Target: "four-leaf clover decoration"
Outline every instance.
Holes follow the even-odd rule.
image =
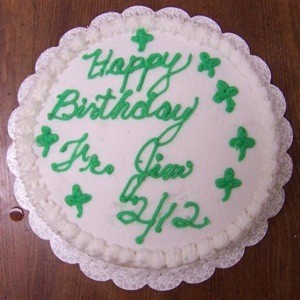
[[[141,52],[145,50],[146,46],[146,44],[154,39],[153,35],[147,33],[145,29],[143,28],[139,28],[141,29],[138,29],[135,36],[132,36],[131,40],[134,42],[138,43],[138,51]]]
[[[239,91],[238,90],[237,88],[233,86],[229,86],[226,82],[222,80],[218,80],[217,85],[217,87],[218,91],[214,94],[213,99],[214,102],[219,103],[223,102],[225,99],[226,103],[226,112],[230,113],[233,112],[234,109],[236,104],[233,100],[232,97],[237,95]]]
[[[222,61],[218,58],[211,58],[209,54],[206,52],[201,52],[199,56],[201,60],[201,62],[198,67],[198,71],[201,72],[207,70],[208,70],[208,75],[211,79],[215,74],[215,67],[219,66],[221,62]]]
[[[245,158],[246,154],[246,150],[254,147],[256,143],[255,139],[248,137],[248,134],[245,128],[243,127],[239,127],[237,133],[237,137],[233,138],[229,141],[229,145],[239,151],[240,151],[238,159],[238,161],[242,161]]]
[[[43,157],[47,157],[48,154],[50,149],[51,145],[58,141],[59,137],[57,134],[52,133],[50,127],[46,126],[42,126],[41,130],[42,134],[36,137],[35,141],[37,146],[42,147],[44,147],[42,154]]]
[[[242,183],[242,181],[234,177],[235,173],[233,169],[231,168],[227,168],[224,173],[224,178],[219,178],[215,180],[215,184],[218,188],[223,189],[225,190],[225,194],[222,200],[223,202],[227,201],[230,197],[232,189],[235,188],[240,187]]]
[[[72,194],[65,197],[65,203],[71,207],[74,206],[76,206],[78,213],[77,212],[77,217],[80,218],[82,216],[83,212],[83,205],[92,199],[92,196],[88,194],[84,194],[78,184],[74,184],[72,187]]]

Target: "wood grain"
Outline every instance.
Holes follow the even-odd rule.
[[[300,188],[300,88],[299,56],[300,42],[299,1],[294,0],[234,1],[213,1],[209,0],[193,1],[172,1],[165,0],[133,1],[110,0],[96,1],[66,0],[58,1],[0,0],[0,164],[0,289],[0,299],[188,299],[300,299],[300,263],[299,259],[300,221],[300,204],[299,200]],[[212,18],[221,25],[223,32],[233,32],[243,37],[249,45],[252,53],[264,59],[272,71],[272,82],[282,90],[287,100],[286,118],[292,123],[295,137],[290,153],[295,165],[292,180],[285,186],[286,200],[284,207],[276,217],[270,220],[268,234],[259,244],[246,250],[244,257],[238,264],[229,269],[218,269],[211,279],[201,284],[193,285],[184,283],[174,290],[167,292],[156,292],[147,287],[137,291],[124,291],[117,287],[110,281],[104,283],[92,281],[82,274],[77,265],[64,264],[52,252],[48,242],[38,238],[29,227],[27,211],[22,222],[12,222],[9,217],[10,209],[17,204],[13,194],[13,177],[7,169],[5,158],[7,149],[11,142],[7,133],[7,120],[12,110],[17,107],[17,91],[22,81],[33,72],[36,59],[46,49],[56,45],[63,34],[74,27],[87,26],[94,17],[106,11],[123,11],[126,7],[139,4],[146,5],[155,10],[168,6],[180,7],[188,12],[191,16],[201,14]]]

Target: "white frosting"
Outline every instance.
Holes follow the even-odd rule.
[[[89,255],[93,257],[97,257],[103,255],[104,252],[106,248],[106,244],[104,240],[100,239],[98,239],[94,238],[90,243],[87,248],[86,251]],[[124,249],[124,252],[128,255],[125,251],[127,249]]]
[[[216,252],[215,248],[214,248],[211,240],[206,238],[207,239],[201,240],[201,243],[197,243],[196,248],[197,246],[197,251],[200,259],[204,260],[213,257],[216,253]]]
[[[57,54],[46,68],[38,71],[34,85],[19,113],[16,135],[16,151],[22,179],[33,205],[37,207],[41,217],[46,220],[52,229],[77,248],[94,257],[99,257],[105,261],[133,267],[152,268],[174,267],[210,257],[240,237],[259,213],[268,196],[268,191],[272,186],[272,175],[276,166],[276,140],[274,118],[265,88],[249,63],[247,55],[236,49],[231,41],[218,32],[183,18],[171,18],[152,14],[146,17],[118,17],[100,27],[94,26],[74,34],[62,43]],[[165,181],[149,179],[140,187],[140,193],[149,199],[148,207],[145,213],[150,218],[163,192],[169,192],[168,203],[177,202],[177,208],[173,216],[189,217],[192,211],[183,207],[185,201],[194,201],[200,205],[198,223],[207,215],[212,223],[200,230],[192,228],[175,228],[169,221],[164,223],[162,233],[155,233],[152,227],[142,246],[135,243],[135,238],[144,231],[144,226],[134,223],[125,225],[115,218],[119,211],[133,209],[129,203],[120,203],[119,196],[127,181],[135,172],[133,164],[136,153],[147,140],[156,136],[173,123],[165,123],[154,118],[137,121],[76,119],[66,122],[47,120],[47,115],[55,105],[56,96],[66,89],[77,88],[82,96],[93,102],[96,93],[104,94],[107,88],[112,88],[118,99],[118,89],[121,83],[121,77],[109,76],[88,81],[86,77],[91,61],[82,60],[82,54],[90,53],[97,48],[101,48],[106,56],[110,48],[114,50],[114,57],[122,56],[128,59],[131,54],[147,57],[152,52],[170,52],[171,57],[178,52],[182,53],[181,66],[191,52],[194,58],[188,69],[172,77],[170,87],[159,101],[168,100],[174,104],[179,103],[184,107],[191,106],[196,95],[200,100],[199,106],[173,142],[163,149],[164,163],[184,163],[190,159],[194,164],[194,172],[188,178]],[[85,132],[89,133],[90,153],[97,153],[102,164],[112,163],[115,167],[114,174],[97,176],[86,172],[79,174],[80,163],[76,164],[66,173],[56,173],[51,170],[51,163],[64,161],[69,155],[58,154],[63,142],[80,138]],[[212,101],[212,96],[216,90],[216,83],[220,78],[239,88],[239,93],[234,99],[237,104],[233,114],[225,113],[225,103],[217,104]],[[238,126],[244,126],[250,136],[256,138],[256,146],[247,152],[246,159],[241,163],[237,161],[237,151],[228,145],[230,138],[235,137]],[[83,218],[77,218],[74,207],[67,206],[64,200],[66,195],[70,194],[72,185],[79,181],[83,191],[93,195],[93,200],[84,205]],[[233,190],[230,199],[226,202],[221,201],[224,191],[215,187],[214,180],[223,176],[224,170],[231,166],[235,171],[235,176],[242,181],[242,187]],[[43,125],[49,125],[54,133],[59,133],[60,141],[53,145],[46,159],[41,157],[41,148],[33,144]],[[197,73],[198,54],[204,51],[221,59],[221,65],[217,67],[214,78],[208,78],[207,72]],[[137,44],[129,41],[139,26],[145,28],[155,37],[143,53],[137,53]],[[146,78],[143,90],[129,98],[132,102],[141,99],[146,100],[144,93],[158,76],[162,74],[160,70],[150,70]],[[130,76],[128,87],[134,89],[141,73]]]

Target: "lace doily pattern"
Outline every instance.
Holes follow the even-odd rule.
[[[293,136],[290,124],[283,116],[286,106],[284,97],[278,88],[270,84],[271,75],[268,66],[258,57],[249,55],[249,48],[245,41],[235,34],[225,32],[224,37],[234,44],[236,48],[249,57],[249,61],[267,89],[269,98],[276,118],[276,132],[279,138],[278,169],[275,177],[276,182],[268,200],[264,205],[259,217],[253,226],[236,242],[231,244],[225,249],[213,256],[189,265],[173,268],[157,270],[121,267],[93,258],[71,246],[52,231],[50,227],[39,217],[35,208],[30,202],[26,193],[24,184],[21,179],[16,158],[16,151],[14,142],[10,147],[7,153],[7,160],[10,170],[16,177],[14,188],[14,192],[17,200],[21,206],[30,211],[29,218],[30,226],[39,237],[50,241],[51,247],[56,256],[65,262],[72,264],[78,263],[83,273],[87,276],[98,281],[105,281],[112,279],[116,285],[124,289],[135,290],[147,285],[156,290],[169,290],[174,288],[184,281],[190,283],[201,283],[212,276],[216,268],[227,268],[237,263],[242,257],[246,247],[254,245],[260,241],[267,232],[268,224],[267,220],[278,213],[284,202],[284,192],[282,187],[290,178],[292,171],[292,162],[286,151],[291,145]],[[220,33],[222,29],[212,20],[203,16],[196,16],[191,19],[185,11],[175,8],[165,8],[154,13],[150,8],[138,6],[126,9],[122,14],[114,13],[102,14],[93,20],[90,26],[89,40],[97,37],[97,31],[93,32],[93,28],[99,28],[104,24],[108,25],[112,22],[123,17],[133,17],[158,16],[164,16],[186,20],[190,20],[196,24],[213,30]],[[57,54],[58,48],[50,48],[41,55],[36,64],[36,72],[46,67],[53,56]],[[18,97],[19,103],[23,102],[34,82],[36,75],[32,75],[23,82],[19,90]],[[59,43],[62,47],[71,40],[74,35],[79,35],[87,30],[84,28],[75,28],[64,35]],[[9,135],[14,141],[15,135],[17,108],[11,115],[8,126]],[[75,43],[71,46],[76,49],[82,47]],[[108,31],[110,26],[104,26]]]

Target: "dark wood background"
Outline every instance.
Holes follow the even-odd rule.
[[[300,203],[299,199],[300,185],[300,121],[300,62],[299,58],[300,2],[295,0],[271,0],[215,1],[211,0],[187,1],[171,1],[165,0],[134,1],[108,0],[98,1],[76,0],[46,1],[0,0],[0,167],[0,299],[174,299],[300,299]],[[246,250],[243,259],[234,267],[224,270],[218,269],[210,280],[196,285],[183,283],[177,288],[168,292],[158,292],[145,287],[137,291],[125,291],[115,286],[112,281],[104,282],[96,282],[83,275],[77,265],[70,265],[62,262],[52,252],[48,242],[38,238],[29,227],[27,211],[22,221],[16,223],[10,219],[10,209],[17,204],[13,194],[13,177],[8,171],[5,159],[7,149],[11,142],[7,134],[7,121],[11,112],[17,105],[17,91],[22,81],[33,72],[36,59],[46,49],[57,45],[60,37],[67,31],[75,27],[89,25],[92,19],[103,12],[112,11],[122,12],[126,7],[139,4],[148,6],[155,10],[168,6],[180,7],[185,10],[192,16],[200,14],[213,18],[221,26],[223,31],[236,33],[245,39],[250,47],[251,53],[259,56],[266,61],[272,71],[272,82],[282,90],[287,100],[286,118],[291,122],[295,135],[293,145],[289,152],[294,162],[293,177],[285,187],[286,195],[285,205],[278,215],[269,221],[269,229],[265,238],[257,245]]]

